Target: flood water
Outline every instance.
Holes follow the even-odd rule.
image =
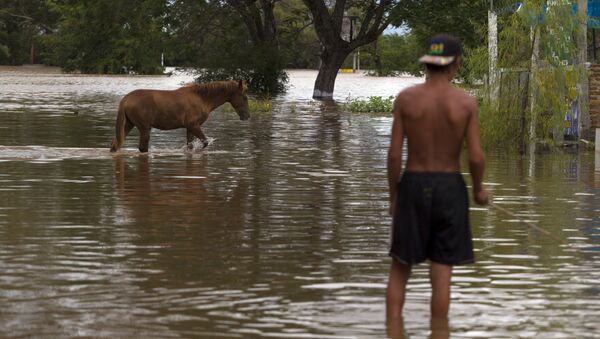
[[[192,77],[182,74],[169,77],[117,77],[0,73],[0,314],[0,337],[243,338],[383,338],[386,334],[384,297],[388,268],[389,225],[385,163],[391,118],[347,113],[340,104],[348,97],[393,95],[401,88],[423,80],[410,78],[371,78],[340,73],[336,90],[337,105],[310,101],[316,72],[293,71],[290,91],[275,101],[273,113],[255,113],[249,121],[239,121],[235,113],[213,112],[203,129],[214,142],[204,151],[186,152],[184,131],[152,131],[149,154],[139,154],[135,129],[128,138],[123,152],[109,154],[118,100],[133,88],[175,88]],[[512,213],[472,206],[471,215],[477,264],[455,267],[449,329],[452,338],[600,338],[600,170],[594,167],[594,153],[565,150],[525,158],[505,151],[488,154],[486,181],[496,203]],[[404,329],[396,329],[413,339],[430,336],[427,265],[415,266],[408,288]],[[562,244],[518,221],[527,220],[561,238]],[[442,329],[433,335],[448,337]]]

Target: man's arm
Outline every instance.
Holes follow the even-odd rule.
[[[466,140],[468,148],[469,163],[469,167],[473,185],[473,196],[476,203],[481,204],[487,204],[488,200],[488,196],[486,191],[482,184],[483,175],[485,166],[484,154],[481,146],[477,102],[472,98],[469,107],[470,114],[466,132]]]
[[[390,146],[388,152],[387,166],[389,190],[390,214],[393,215],[394,204],[396,195],[396,188],[402,167],[402,153],[404,134],[401,113],[401,97],[399,94],[394,102],[393,113],[393,120]]]

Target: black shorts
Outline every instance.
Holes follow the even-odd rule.
[[[450,265],[466,264],[474,262],[474,258],[469,218],[468,196],[465,183],[460,173],[428,172],[405,172],[402,176],[401,180],[397,187],[396,203],[392,229],[390,256],[402,263],[410,265],[420,263],[428,259],[434,262]]]

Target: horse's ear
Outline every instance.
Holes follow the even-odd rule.
[[[243,80],[239,80],[239,83],[238,83],[240,91],[244,92],[242,91],[244,91],[244,87]]]

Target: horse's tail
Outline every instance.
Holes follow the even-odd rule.
[[[124,142],[125,136],[125,126],[126,118],[124,104],[124,100],[121,100],[118,110],[116,122],[115,133],[115,137],[112,142],[110,150],[111,152],[115,152],[121,148]]]

